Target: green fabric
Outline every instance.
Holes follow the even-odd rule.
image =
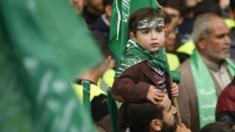
[[[170,71],[170,73],[172,80],[178,84],[180,83],[181,73],[180,71],[174,70],[175,71]]]
[[[124,53],[124,50],[126,43],[128,39],[128,28],[127,26],[129,14],[131,14],[139,9],[146,7],[148,7],[159,8],[160,6],[157,0],[115,0],[112,7],[112,19],[110,33],[110,43],[109,47],[110,49],[119,61]]]
[[[118,114],[118,109],[115,101],[112,96],[111,90],[110,87],[107,91],[107,98],[109,111],[112,123],[112,132],[118,132],[118,122],[117,124],[118,116],[117,118]]]
[[[145,50],[142,48],[137,44],[133,41],[129,39],[126,45],[126,50],[124,55],[120,63],[117,68],[115,78],[119,77],[125,70],[133,65],[134,65],[146,60],[149,60],[152,67],[160,69],[159,68],[164,71],[168,73],[169,73],[169,67],[167,63],[166,62],[167,60],[165,50],[164,48],[160,48],[159,50],[154,53],[150,53],[150,51],[146,50]]]
[[[233,60],[228,59],[226,60],[229,65],[229,68],[228,66],[229,71],[233,78],[235,75],[235,64],[231,61]]]
[[[198,51],[196,50],[195,50],[191,57],[191,65],[193,80],[194,80],[197,94],[199,110],[200,126],[201,127],[205,126],[207,124],[215,121],[215,108],[217,100],[217,98],[214,81],[213,80],[208,69],[206,65],[203,61]],[[229,70],[232,76],[233,75],[234,75],[235,70],[234,65],[235,64],[229,63],[228,64]]]
[[[90,112],[91,108],[90,97],[90,89],[91,85],[90,87],[90,82],[86,80],[82,80],[83,92],[83,104],[87,110],[88,111]]]
[[[95,41],[91,38],[83,19],[77,17],[72,8],[66,0],[59,1],[55,0],[1,0],[0,3],[0,66],[0,109],[1,113],[0,118],[0,132],[50,132],[66,132],[70,131],[89,132],[93,132],[94,128],[89,115],[80,104],[70,85],[73,81],[80,73],[89,68],[94,66],[100,62],[102,58],[100,52],[95,45]]]

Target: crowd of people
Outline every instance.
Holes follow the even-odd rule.
[[[130,14],[128,21],[128,33],[129,39],[124,50],[124,54],[120,60],[113,54],[113,59],[116,63],[108,68],[115,70],[116,74],[109,77],[114,77],[114,83],[109,85],[114,99],[121,104],[118,115],[118,131],[124,131],[129,130],[134,132],[143,131],[186,131],[199,132],[202,127],[202,131],[207,131],[216,127],[226,125],[227,129],[234,127],[232,109],[233,101],[227,102],[230,107],[222,112],[216,108],[216,103],[220,104],[219,108],[224,107],[217,98],[220,97],[221,93],[226,87],[231,85],[235,75],[234,60],[234,35],[233,31],[235,27],[234,15],[235,1],[231,0],[178,0],[174,1],[170,0],[162,0],[158,1],[161,6],[158,11],[150,8],[144,8]],[[112,25],[111,14],[112,4],[116,1],[108,0],[90,0],[81,2],[84,6],[79,5],[77,0],[72,0],[74,7],[83,17],[92,32],[98,32],[100,36],[107,40],[106,45],[108,48],[109,42],[110,29]],[[165,99],[166,97],[171,99],[168,111],[171,115],[176,115],[177,111],[180,113],[182,122],[174,125],[168,128],[164,116]],[[170,71],[179,71],[180,75],[178,85],[172,80]],[[162,51],[162,47],[166,48],[166,53]],[[174,105],[173,98],[178,100]],[[163,65],[168,63],[169,69]],[[163,57],[158,54],[165,53]],[[175,108],[175,104],[179,105],[177,109]],[[229,96],[229,94],[223,94],[223,96]],[[215,131],[226,131],[225,130],[212,130]],[[166,61],[167,57],[167,63],[161,63]]]
[[[22,85],[23,91],[27,93],[36,92],[35,96],[29,95],[30,99],[24,107],[29,114],[31,110],[36,116],[27,119],[26,124],[22,129],[15,128],[10,130],[27,131],[36,126],[36,131],[84,131],[113,132],[235,132],[235,0],[151,0],[157,5],[151,6],[144,6],[130,13],[118,12],[128,16],[126,27],[126,36],[125,45],[121,50],[122,55],[118,56],[113,51],[118,49],[110,48],[111,29],[114,28],[114,21],[123,27],[119,20],[112,19],[116,15],[112,12],[114,8],[131,10],[131,6],[127,9],[126,6],[136,0],[124,0],[120,2],[116,0],[69,0],[69,7],[74,11],[64,10],[70,18],[76,19],[77,15],[80,23],[84,23],[83,28],[73,23],[67,28],[68,25],[58,22],[58,25],[48,24],[41,18],[49,18],[56,21],[56,17],[48,17],[46,11],[50,8],[41,4],[37,10],[29,15],[23,15],[22,20],[33,23],[31,28],[37,32],[34,39],[33,31],[28,30],[32,40],[41,40],[38,44],[62,42],[71,46],[69,51],[60,52],[63,47],[58,48],[54,45],[47,46],[55,50],[44,50],[47,60],[40,56],[36,49],[33,55],[38,59],[38,63],[29,58],[22,66],[28,67],[28,73],[33,76],[44,76],[43,70],[33,73],[39,62],[45,63],[44,68],[51,67],[50,62],[55,64],[55,75],[45,70],[44,83],[35,83],[35,79],[26,79]],[[17,46],[4,45],[17,56],[25,54],[18,54],[18,49],[28,49],[24,43],[28,42],[29,36],[22,40],[15,39],[17,35],[11,34],[9,27],[5,10],[0,8],[0,17],[4,18],[0,25],[0,32],[1,44],[8,44]],[[76,52],[71,45],[84,43],[82,47],[86,47],[82,37],[83,33],[92,38],[88,40],[94,40],[95,46],[104,57],[100,59],[98,53],[86,59],[86,54],[92,54],[84,48],[80,55],[87,62],[91,65],[82,64],[78,74],[68,74],[67,68],[74,68],[73,73],[78,65],[68,66],[73,63],[81,63],[75,59]],[[6,131],[8,126],[15,118],[9,114],[5,116],[0,116],[0,131]],[[72,29],[71,40],[67,40],[63,29]],[[24,85],[38,87],[40,90],[25,90]],[[54,76],[58,77],[52,85],[48,84]],[[37,4],[32,2],[27,9],[35,8]],[[5,109],[0,108],[6,112],[9,105],[0,103]],[[42,13],[46,13],[36,19],[33,15]],[[69,91],[66,97],[62,97],[63,91]],[[18,64],[19,57],[15,57],[14,63]],[[63,61],[58,60],[50,61],[59,56]],[[66,79],[67,75],[73,75],[74,78]],[[36,104],[34,108],[29,107],[32,102]],[[66,80],[67,85],[57,80]],[[53,115],[53,109],[60,112]],[[1,122],[6,122],[5,127],[1,126]],[[65,90],[69,84],[73,88]],[[17,7],[27,12],[22,6]],[[5,95],[2,100],[7,99],[9,98]],[[70,58],[73,62],[64,60]],[[28,101],[28,95],[23,98]],[[48,109],[48,114],[42,113]],[[51,27],[56,30],[45,29]],[[51,37],[44,37],[50,33]],[[2,52],[5,57],[8,53]],[[69,64],[60,64],[67,61]],[[36,110],[42,107],[42,111]],[[66,20],[61,15],[61,19]],[[75,31],[81,29],[79,33]],[[80,112],[75,110],[80,108]],[[76,127],[76,123],[81,124]]]

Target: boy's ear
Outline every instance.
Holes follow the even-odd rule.
[[[162,128],[162,124],[161,120],[157,119],[153,119],[150,124],[150,129],[154,130],[152,131],[160,132]]]
[[[130,33],[129,34],[130,39],[134,41],[136,43],[137,42],[135,34],[132,32]]]

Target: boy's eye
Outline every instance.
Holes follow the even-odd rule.
[[[147,34],[149,33],[149,30],[143,30],[142,33]]]
[[[164,31],[164,28],[155,28],[155,32],[156,31],[159,33]]]

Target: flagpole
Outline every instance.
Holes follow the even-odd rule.
[[[172,101],[177,110],[176,117],[176,123],[181,126],[182,122],[181,113],[180,114],[178,103],[176,97],[172,97]]]
[[[181,126],[182,125],[182,121],[181,114],[179,108],[178,101],[177,103],[177,98],[173,96],[172,95],[171,91],[172,81],[172,76],[170,75],[169,64],[168,62],[166,50],[165,51],[166,56],[165,54],[166,60],[165,58],[166,62],[166,63],[168,67],[168,72],[169,78],[166,80],[169,80],[169,85],[167,89],[170,94],[171,102],[172,100],[173,104],[177,110],[176,117],[176,123]]]

